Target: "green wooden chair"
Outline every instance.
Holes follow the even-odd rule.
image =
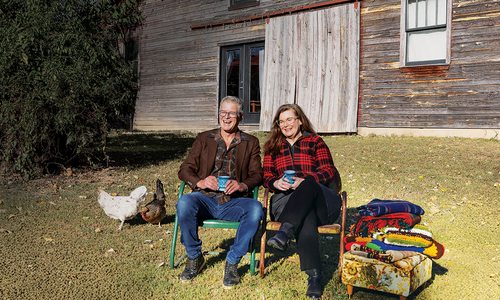
[[[178,266],[187,258],[187,254],[185,252],[176,262],[175,257],[175,252],[177,240],[179,229],[178,218],[176,214],[175,219],[170,252],[170,268],[174,268]],[[208,219],[203,221],[201,227],[205,228],[228,229],[238,229],[239,225],[239,222],[227,221],[215,219]],[[252,241],[250,248],[251,250],[249,260],[250,258],[250,271],[251,275],[256,275],[255,266],[255,256],[256,250],[254,241]],[[182,181],[179,188],[178,195],[178,200],[183,195],[185,188],[186,182]],[[255,187],[253,191],[253,198],[258,200],[259,187]],[[220,254],[220,252],[208,251],[208,254]]]

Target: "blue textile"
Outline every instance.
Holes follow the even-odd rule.
[[[203,193],[199,192],[193,192],[182,196],[176,204],[177,214],[181,232],[181,241],[185,248],[189,259],[194,259],[202,254],[202,242],[198,236],[198,225],[200,220],[209,219],[217,219],[240,222],[233,244],[227,254],[226,260],[231,264],[237,264],[248,251],[251,241],[259,227],[263,214],[262,206],[260,202],[252,198],[234,198],[230,201],[220,205],[215,197],[210,197]]]
[[[404,212],[410,213],[416,215],[423,215],[424,211],[421,207],[408,201],[402,200],[381,200],[376,198],[372,200],[367,204],[358,207],[358,214],[361,216],[378,216],[391,213]]]

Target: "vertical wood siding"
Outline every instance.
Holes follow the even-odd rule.
[[[426,128],[500,128],[500,0],[453,0],[452,5],[451,42],[451,62],[448,67],[420,69],[400,68],[399,60],[401,0],[372,0],[362,1],[361,20],[360,107],[359,126],[376,128],[391,127]]]
[[[144,20],[140,33],[139,61],[140,83],[134,119],[134,130],[201,130],[217,126],[218,88],[220,44],[237,43],[251,40],[264,40],[265,23],[264,19],[203,29],[191,30],[191,24],[208,23],[259,14],[302,5],[324,2],[324,0],[310,1],[301,0],[293,1],[271,0],[261,0],[259,6],[240,10],[228,11],[229,0],[145,0],[142,5]]]
[[[359,28],[359,10],[354,8],[353,4],[349,3],[322,10],[275,18],[271,19],[266,27],[264,90],[260,126],[261,130],[269,130],[275,112],[279,105],[286,103],[296,103],[300,105],[311,119],[316,130],[320,132],[355,132],[358,94]]]

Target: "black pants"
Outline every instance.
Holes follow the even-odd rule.
[[[278,219],[282,223],[286,222],[293,225],[295,233],[300,261],[301,270],[320,269],[321,265],[321,260],[319,248],[319,235],[317,229],[318,226],[332,223],[339,217],[341,204],[340,197],[335,193],[325,187],[323,188],[312,178],[308,176],[290,196],[285,206]]]

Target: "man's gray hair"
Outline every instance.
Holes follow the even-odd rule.
[[[243,114],[243,109],[242,107],[243,103],[241,99],[237,97],[233,96],[227,96],[223,98],[220,103],[219,110],[223,103],[228,102],[234,103],[237,104],[238,108],[238,114],[240,119],[242,118]]]

